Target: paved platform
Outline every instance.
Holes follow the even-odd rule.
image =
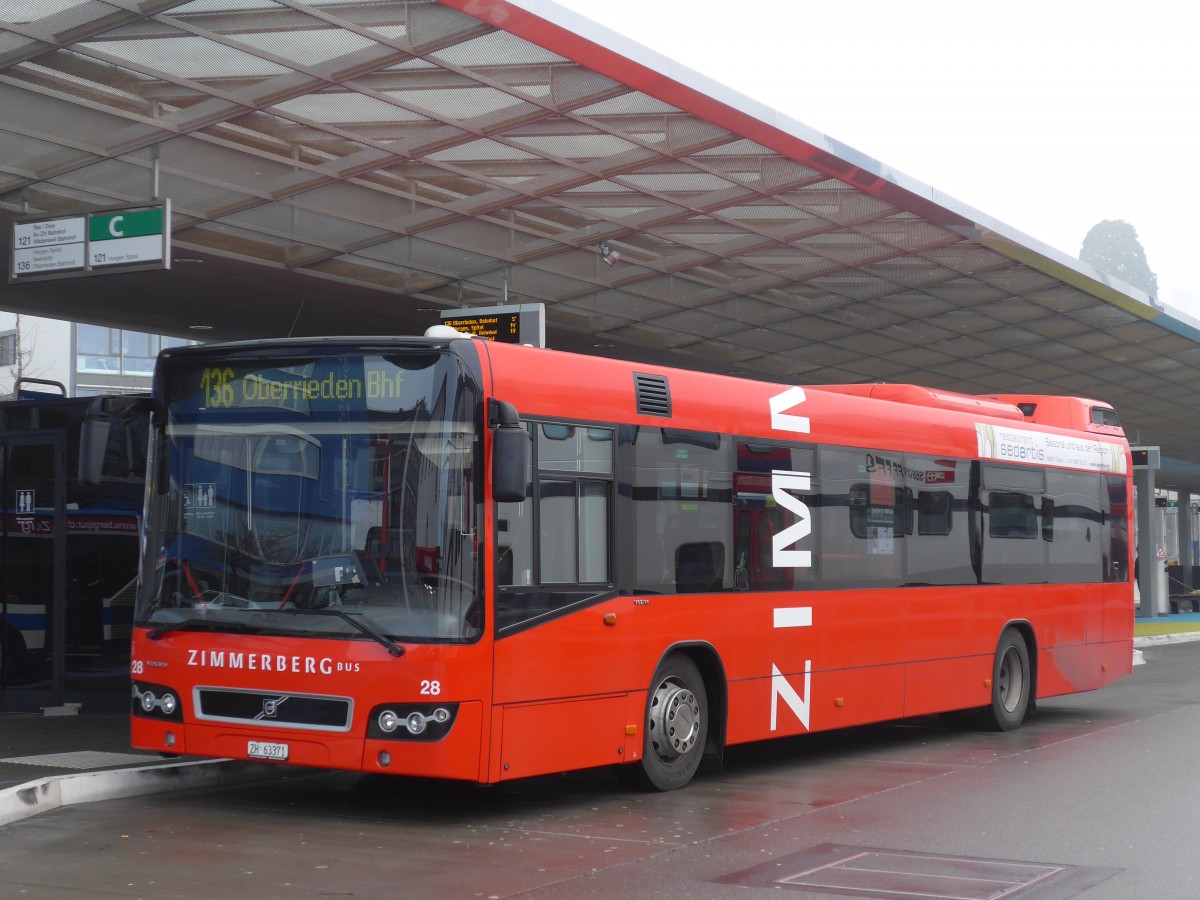
[[[302,771],[295,767],[189,757],[166,757],[130,748],[129,714],[112,703],[100,703],[92,711],[86,703],[77,711],[67,705],[33,713],[0,713],[0,826],[64,805],[152,793],[268,779]],[[1200,639],[1200,612],[1137,619],[1138,625],[1149,623],[1165,633],[1135,637],[1135,657],[1143,647]]]
[[[1200,612],[1190,612],[1163,614],[1156,617],[1135,617],[1135,647],[1151,646],[1156,644],[1200,640]]]
[[[69,704],[42,712],[0,714],[0,790],[43,778],[61,776],[103,769],[119,769],[150,765],[169,765],[179,762],[178,758],[168,759],[153,753],[133,750],[130,745],[129,713],[115,711],[91,712],[84,703],[80,709]]]
[[[130,748],[129,713],[108,711],[89,712],[86,703],[77,711],[66,705],[35,713],[0,713],[0,826],[65,805],[144,794],[262,780],[298,771],[290,767],[188,757],[166,757]]]

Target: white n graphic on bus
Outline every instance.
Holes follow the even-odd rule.
[[[780,700],[787,704],[807,731],[810,727],[810,714],[811,660],[804,660],[804,688],[803,695],[799,694],[776,665],[772,665],[770,730],[777,731],[777,714]],[[812,626],[812,607],[793,607],[791,608],[775,608],[774,613],[774,629]]]

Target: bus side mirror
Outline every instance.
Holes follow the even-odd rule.
[[[82,484],[93,487],[100,485],[105,473],[105,462],[109,464],[109,476],[124,478],[143,475],[145,466],[146,425],[150,398],[139,396],[96,397],[89,404],[80,425],[78,479]]]
[[[510,402],[492,400],[489,411],[489,425],[493,426],[492,449],[492,495],[496,502],[523,502],[527,496],[527,478],[531,452],[531,438],[527,429],[521,424],[516,410]]]
[[[101,483],[105,456],[108,445],[111,426],[111,417],[103,407],[102,398],[97,398],[89,406],[81,425],[79,449],[78,480],[85,485],[95,487]]]

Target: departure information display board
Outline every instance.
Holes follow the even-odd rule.
[[[442,311],[440,315],[441,324],[450,326],[461,332],[489,340],[510,343],[517,343],[545,347],[544,314],[544,304],[537,303],[460,309]]]
[[[105,272],[123,272],[170,268],[171,201],[167,200],[160,204],[88,211],[82,214],[44,218],[26,217],[14,222],[11,240],[9,283],[83,276]]]
[[[510,343],[520,343],[519,312],[463,316],[458,316],[442,320],[442,324],[449,325],[459,331],[489,340]]]

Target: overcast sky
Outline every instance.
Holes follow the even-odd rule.
[[[1200,4],[1175,0],[1011,0],[998,4],[948,0],[556,0],[566,6],[850,146],[1046,244],[1077,258],[1087,230],[1104,219],[1123,219],[1135,228],[1159,283],[1159,300],[1200,319],[1200,186]]]

